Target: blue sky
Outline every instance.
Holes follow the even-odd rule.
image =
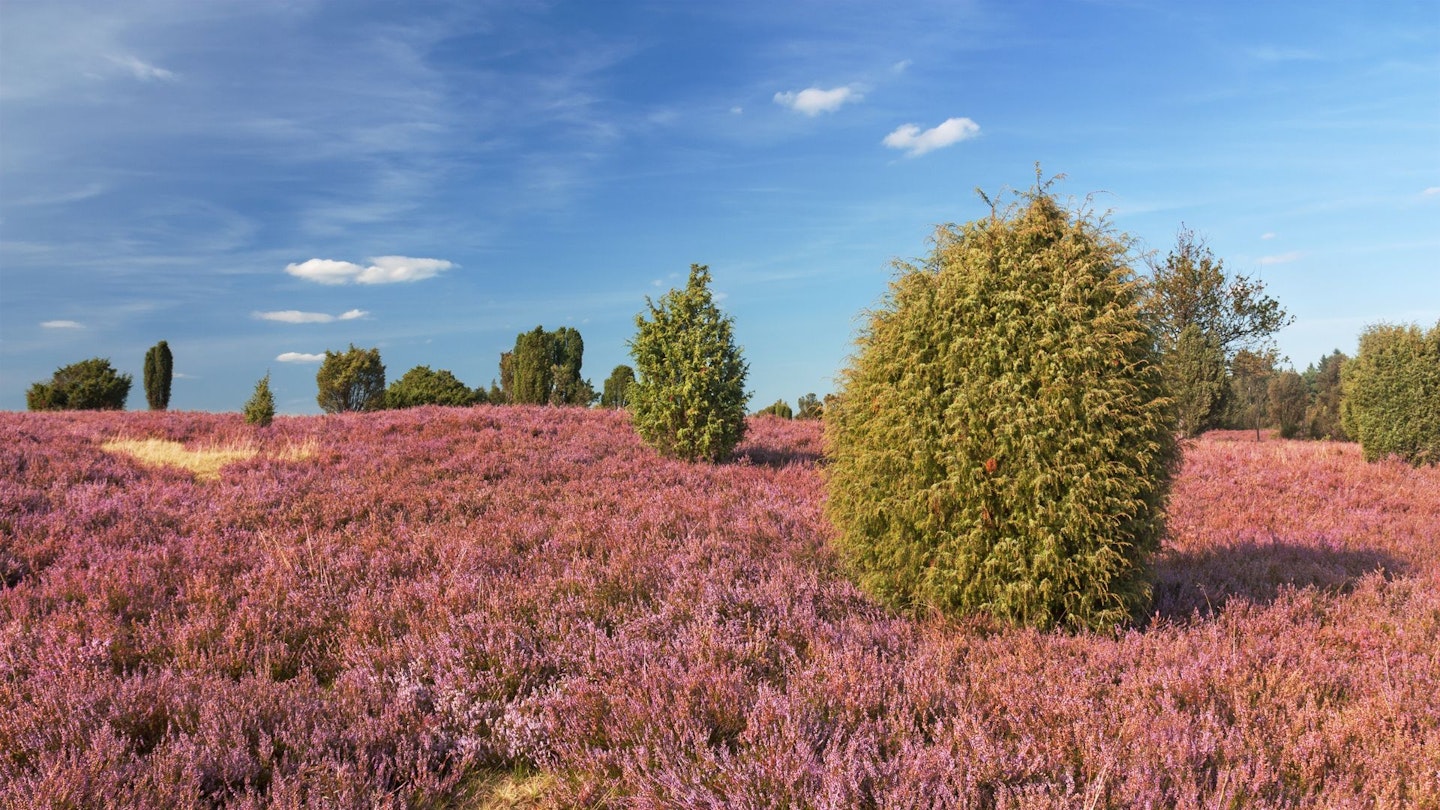
[[[62,365],[100,355],[136,377],[129,407],[144,408],[141,368],[146,348],[165,338],[176,356],[172,409],[237,411],[268,369],[282,413],[315,413],[315,357],[330,349],[379,346],[391,380],[417,364],[449,369],[471,386],[488,385],[519,330],[575,326],[587,343],[583,373],[597,385],[622,361],[644,299],[682,283],[691,262],[708,264],[750,365],[751,408],[833,389],[863,312],[885,293],[892,259],[923,256],[933,226],[987,213],[974,191],[1030,186],[1035,164],[1066,177],[1058,190],[1110,211],[1114,225],[1163,255],[1182,223],[1198,231],[1231,270],[1258,277],[1296,318],[1277,343],[1300,369],[1336,347],[1351,353],[1364,325],[1380,321],[1435,323],[1440,309],[1440,3],[1420,2],[865,2],[365,2],[361,0],[3,0],[0,4],[0,409],[24,409],[24,390]]]

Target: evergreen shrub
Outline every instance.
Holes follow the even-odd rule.
[[[863,588],[890,605],[906,611],[989,615],[1005,622],[1042,628],[1113,628],[1147,609],[1151,592],[1145,557],[1160,546],[1165,501],[1178,455],[1173,412],[1157,362],[1154,338],[1141,315],[1125,240],[1092,214],[1067,210],[1039,184],[1006,210],[994,206],[988,219],[937,228],[931,253],[920,267],[901,262],[887,297],[870,318],[842,380],[842,393],[824,409],[829,468],[827,512],[839,531],[838,551]]]
[[[1366,461],[1374,461],[1393,454],[1414,465],[1440,463],[1440,321],[1426,333],[1416,325],[1379,324],[1369,327],[1361,334],[1357,356],[1344,363],[1341,370],[1342,386],[1341,414],[1345,432],[1360,443]]]

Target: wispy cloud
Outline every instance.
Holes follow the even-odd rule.
[[[111,55],[106,57],[114,64],[122,68],[141,81],[174,81],[179,77],[174,72],[145,62],[132,55],[121,56]]]
[[[295,310],[270,311],[266,312],[253,312],[252,317],[263,320],[295,324],[318,323],[327,323],[357,319],[365,317],[370,313],[357,309],[352,309],[337,316],[326,313],[310,312]]]
[[[1266,232],[1261,235],[1259,239],[1266,240],[1273,240],[1277,235],[1273,232]]]
[[[83,324],[72,320],[51,320],[40,323],[43,328],[50,329],[84,329]]]
[[[883,144],[889,148],[905,150],[907,157],[915,157],[975,137],[980,131],[979,125],[968,117],[949,118],[938,126],[922,131],[917,124],[903,124],[884,138]]]
[[[1432,186],[1427,188],[1422,192],[1422,196],[1431,197],[1440,196],[1440,186]]]
[[[279,355],[275,358],[277,362],[294,363],[317,363],[323,361],[325,357],[324,353],[319,354],[294,352],[286,352]]]
[[[858,101],[863,97],[863,92],[854,84],[827,90],[813,87],[798,91],[777,92],[773,97],[776,103],[811,117],[827,112],[833,112],[845,104]]]
[[[913,63],[909,58],[895,63],[891,68],[892,73],[898,75],[903,73],[908,70]]]
[[[369,259],[370,264],[365,266],[345,261],[315,258],[299,263],[288,264],[285,270],[288,274],[321,284],[336,285],[355,283],[366,285],[411,282],[428,279],[454,267],[453,263],[447,260],[398,256],[381,256]]]
[[[1258,261],[1259,265],[1266,266],[1282,264],[1293,262],[1303,257],[1304,253],[1297,251],[1293,251],[1285,253],[1261,257]]]

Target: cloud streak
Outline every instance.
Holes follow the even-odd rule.
[[[363,318],[369,315],[367,311],[356,309],[352,309],[337,316],[326,313],[310,312],[295,310],[288,310],[263,312],[257,311],[252,313],[252,317],[261,320],[295,324],[320,323],[329,323]]]
[[[364,266],[346,261],[315,258],[299,263],[290,263],[284,271],[293,276],[317,283],[329,285],[359,284],[367,285],[414,282],[432,278],[456,266],[452,262],[440,259],[397,256],[382,256],[369,259],[370,265]]]
[[[51,329],[84,329],[83,324],[72,320],[51,320],[40,323],[42,328]]]
[[[927,153],[977,136],[980,131],[979,125],[971,119],[962,117],[948,119],[937,126],[923,131],[915,124],[903,124],[884,138],[883,143],[886,147],[905,151],[907,157],[917,157]]]
[[[293,352],[286,352],[279,355],[275,358],[277,362],[294,363],[317,363],[323,361],[325,357],[324,353],[320,354]]]
[[[1303,257],[1304,253],[1297,251],[1294,251],[1285,253],[1261,257],[1257,263],[1263,266],[1269,266],[1283,264],[1293,262]]]
[[[822,113],[835,111],[845,104],[859,101],[864,95],[854,84],[826,90],[814,87],[798,91],[777,92],[774,96],[775,103],[814,118]]]

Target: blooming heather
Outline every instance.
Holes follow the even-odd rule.
[[[839,575],[822,512],[823,472],[817,423],[754,419],[732,465],[695,465],[664,459],[638,441],[624,412],[523,408],[423,409],[280,419],[258,434],[240,416],[168,412],[0,414],[0,807],[443,807],[482,773],[526,767],[556,776],[546,800],[559,807],[1422,807],[1440,804],[1440,469],[1364,463],[1356,445],[1249,440],[1223,433],[1191,443],[1170,504],[1170,536],[1156,558],[1156,613],[1146,626],[1117,635],[1059,634],[891,615]],[[117,435],[209,447],[252,441],[259,452],[209,480],[100,449]],[[282,452],[297,445],[315,449],[306,460]]]

